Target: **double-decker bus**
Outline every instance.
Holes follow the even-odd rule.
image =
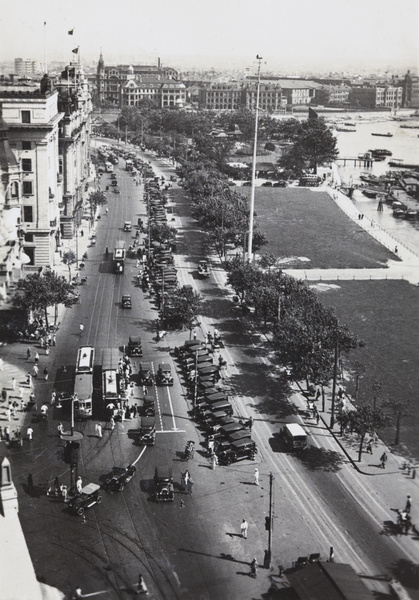
[[[120,355],[119,350],[115,348],[107,348],[103,350],[102,359],[102,395],[104,406],[106,407],[110,404],[116,404],[120,392],[119,385],[119,380],[118,367]]]
[[[75,416],[79,419],[91,418],[92,414],[93,377],[94,360],[95,352],[93,347],[87,346],[83,346],[78,349],[76,364],[74,390],[74,404]]]

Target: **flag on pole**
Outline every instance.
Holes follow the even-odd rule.
[[[73,35],[74,31],[74,28],[68,31],[68,35]]]
[[[78,47],[74,49],[73,48],[72,53],[77,54],[78,54],[79,48],[80,47]]]

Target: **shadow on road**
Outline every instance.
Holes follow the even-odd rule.
[[[206,556],[212,558],[220,559],[245,565],[249,565],[250,563],[240,560],[235,559],[231,554],[220,553],[220,555],[216,555],[188,549],[182,548],[177,549],[181,552],[189,553],[202,556]],[[231,533],[227,535],[242,537],[241,534],[236,534]]]

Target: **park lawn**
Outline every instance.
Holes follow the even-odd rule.
[[[404,281],[384,281],[340,281],[338,286],[334,285],[330,290],[319,294],[319,298],[325,305],[334,307],[340,322],[345,323],[365,342],[365,347],[354,350],[347,357],[343,356],[345,378],[356,361],[361,362],[365,368],[365,373],[360,381],[359,394],[359,402],[373,402],[373,384],[377,381],[382,385],[377,397],[382,400],[390,397],[402,400],[410,400],[413,413],[402,421],[401,442],[407,445],[414,456],[419,460],[419,418],[417,389],[419,389],[419,348],[417,331],[419,331],[419,288]],[[394,429],[389,429],[384,436],[387,442],[392,443],[394,439]],[[353,378],[347,385],[348,392],[353,394],[355,390],[355,382]],[[327,290],[327,285],[320,286]]]
[[[284,264],[284,268],[385,268],[388,260],[396,258],[392,253],[376,241],[356,223],[351,220],[334,202],[326,192],[310,190],[306,188],[269,188],[257,187],[255,191],[255,207],[256,217],[255,222],[259,229],[267,235],[269,243],[260,250],[284,259],[295,257],[302,257],[306,260],[287,260]],[[250,199],[250,188],[239,187],[235,189]]]

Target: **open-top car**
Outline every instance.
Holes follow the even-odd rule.
[[[154,481],[155,489],[155,497],[156,501],[174,501],[174,486],[173,482],[172,469],[167,466],[156,466],[155,469]]]
[[[95,504],[99,504],[102,500],[102,497],[100,493],[101,489],[100,486],[94,483],[90,483],[83,487],[80,494],[74,497],[69,500],[68,505],[69,509],[79,515],[83,515],[85,509],[89,508]]]
[[[132,479],[136,471],[136,467],[133,465],[129,465],[125,468],[121,467],[113,467],[112,474],[106,482],[106,487],[108,487],[110,491],[114,492],[118,491],[122,491],[127,483]]]

